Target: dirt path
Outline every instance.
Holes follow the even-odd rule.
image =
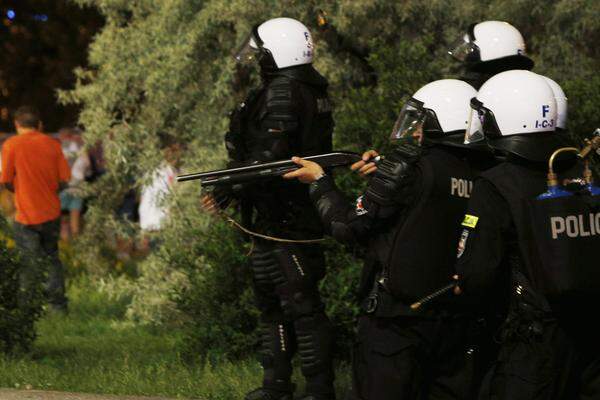
[[[170,400],[163,397],[150,397],[128,396],[120,396],[98,395],[72,393],[48,391],[26,390],[20,390],[0,389],[0,400]]]

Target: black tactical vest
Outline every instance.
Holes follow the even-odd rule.
[[[247,164],[258,161],[263,162],[289,158],[293,155],[306,156],[331,152],[333,127],[332,110],[327,91],[327,82],[310,64],[276,71],[265,78],[261,89],[251,94],[243,105],[232,117],[228,141],[234,142],[235,151],[230,151],[230,157],[240,163]],[[242,195],[245,203],[255,210],[254,227],[262,232],[285,236],[291,238],[310,238],[319,237],[322,233],[320,220],[309,198],[308,186],[295,181],[286,181],[280,178],[276,178],[249,185]]]
[[[457,156],[462,151],[443,147],[434,147],[427,150],[418,162],[417,166],[421,173],[420,193],[416,194],[416,202],[404,212],[388,236],[387,252],[379,252],[380,263],[384,266],[385,284],[386,291],[390,296],[384,298],[376,313],[381,316],[392,316],[404,314],[415,314],[407,307],[414,301],[446,285],[453,274],[453,268],[456,258],[456,247],[460,237],[461,230],[460,223],[465,214],[472,187],[472,182],[477,173],[464,158]]]
[[[531,287],[536,293],[545,297],[551,304],[570,303],[575,305],[576,301],[597,297],[600,293],[600,261],[598,257],[600,248],[600,196],[592,196],[584,189],[572,196],[552,199],[538,200],[537,196],[546,191],[546,171],[512,163],[504,163],[482,174],[482,178],[492,183],[506,200],[510,209],[517,237],[521,261],[521,273],[525,275]],[[572,175],[576,172],[567,171],[566,175]]]
[[[271,161],[280,154],[289,153],[302,156],[318,154],[331,151],[333,126],[332,109],[327,90],[328,82],[309,65],[281,70],[269,75],[263,84],[263,88],[247,102],[246,109],[247,114],[243,116],[241,129],[246,151],[246,161]],[[284,139],[289,147],[285,149],[278,148],[277,135],[279,130],[290,134]]]

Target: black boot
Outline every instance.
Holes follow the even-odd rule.
[[[293,394],[286,392],[280,392],[262,388],[258,388],[248,393],[244,398],[244,400],[293,400]]]
[[[296,334],[298,339],[298,351],[301,362],[301,369],[306,381],[305,389],[306,393],[302,400],[335,400],[334,380],[334,376],[331,353],[332,342],[331,325],[325,314],[321,313],[311,316],[303,317],[295,321]]]

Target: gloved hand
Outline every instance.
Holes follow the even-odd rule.
[[[211,192],[206,194],[201,197],[201,205],[204,211],[214,214],[216,214],[218,211],[226,209],[230,203],[232,199],[231,192],[231,187],[223,185],[225,186],[218,186]]]
[[[411,190],[414,179],[414,167],[410,164],[401,160],[395,161],[389,159],[385,159],[379,163],[376,171],[368,185],[365,195],[366,200],[381,207],[387,207],[402,201],[407,194],[405,189]]]
[[[415,180],[415,166],[421,155],[421,148],[417,145],[406,143],[397,145],[389,155],[377,164],[377,168],[364,196],[367,203],[373,203],[377,205],[381,208],[390,206],[397,203],[401,203],[408,204],[411,200],[412,193]]]

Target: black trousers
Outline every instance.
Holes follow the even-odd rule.
[[[59,257],[58,248],[58,244],[60,229],[60,219],[34,225],[26,225],[15,222],[14,225],[15,241],[18,247],[27,259],[27,268],[21,272],[21,286],[26,290],[35,280],[35,276],[40,273],[47,273],[47,278],[45,287],[49,303],[53,306],[60,309],[66,309],[68,301],[65,292],[65,284],[64,269]]]
[[[567,322],[560,323],[553,318],[535,320],[521,319],[503,328],[504,338],[498,358],[484,381],[480,395],[480,400],[600,400],[600,330],[591,326],[584,326]]]
[[[357,342],[353,359],[353,386],[351,398],[358,400],[383,400],[458,399],[471,399],[475,397],[476,389],[476,374],[475,367],[476,349],[470,346],[469,330],[473,326],[461,318],[452,319],[439,317],[407,317],[384,318],[371,315],[366,315],[359,318]]]
[[[331,349],[332,345],[332,331],[330,322],[325,314],[318,288],[319,281],[323,278],[325,270],[324,256],[320,247],[312,245],[297,245],[262,241],[258,241],[251,256],[255,294],[258,307],[261,313],[260,324],[262,348],[261,361],[264,371],[263,388],[291,393],[294,387],[291,383],[292,367],[292,359],[295,354],[299,354],[301,370],[306,379],[306,394],[333,396],[333,373]]]

